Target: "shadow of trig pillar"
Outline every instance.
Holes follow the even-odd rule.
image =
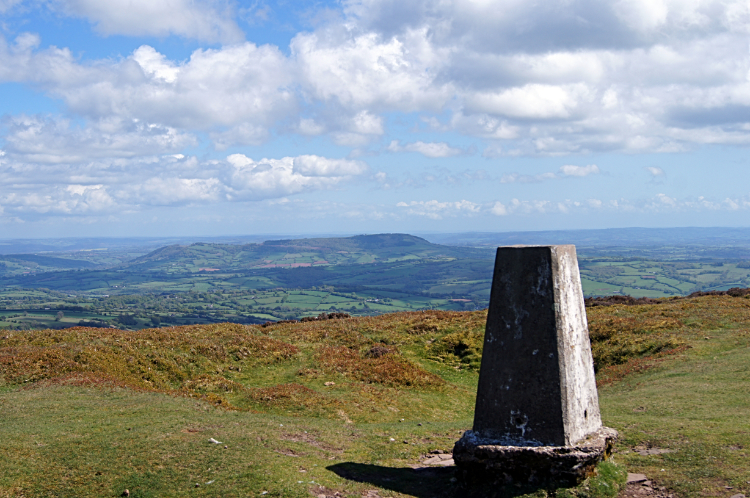
[[[611,450],[617,432],[602,426],[584,303],[575,248],[571,245],[552,246],[515,246],[498,248],[494,270],[479,380],[473,429],[465,433],[454,449],[454,461],[472,479],[559,485],[573,485],[584,479]]]

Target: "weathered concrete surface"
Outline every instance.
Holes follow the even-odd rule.
[[[491,481],[498,485],[511,484],[530,484],[560,486],[566,487],[578,484],[593,473],[597,464],[610,455],[613,444],[617,437],[617,431],[607,428],[601,428],[574,446],[511,446],[497,445],[495,440],[483,438],[473,431],[467,431],[454,447],[453,458],[461,473],[462,480],[467,484],[486,484]]]
[[[600,461],[608,456],[617,434],[614,430],[602,427],[583,297],[575,249],[572,245],[555,246],[515,246],[498,248],[493,277],[475,411],[474,426],[456,443],[453,453],[455,462],[467,481],[561,485],[574,485],[586,478]]]
[[[601,428],[601,422],[582,291],[575,249],[572,245],[555,246],[519,246],[498,248],[491,291],[473,428],[481,437],[495,439],[502,445],[523,446],[561,446],[573,444]]]

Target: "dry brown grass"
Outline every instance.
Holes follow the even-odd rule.
[[[609,308],[609,315],[602,312],[607,308],[597,308],[593,310],[588,310],[589,320],[589,330],[596,370],[609,366],[622,364],[631,359],[652,355],[676,349],[683,345],[685,341],[680,337],[678,331],[685,325],[679,319],[669,316],[664,316],[663,310],[658,316],[649,316],[645,314],[631,314],[624,316],[613,315],[620,310]]]
[[[58,481],[77,496],[118,496],[126,486],[132,494],[173,495],[230,496],[242,491],[242,495],[306,496],[309,488],[296,485],[301,477],[359,496],[365,494],[369,485],[327,478],[322,470],[332,457],[354,462],[374,462],[397,471],[434,448],[450,449],[461,430],[470,428],[477,374],[465,369],[481,352],[486,311],[461,313],[439,312],[401,313],[374,317],[278,324],[266,327],[227,324],[157,329],[136,332],[83,328],[56,331],[8,332],[0,336],[0,386],[2,409],[4,450],[0,474],[0,495],[54,496],[53,485]],[[668,454],[648,457],[622,452],[633,470],[660,479],[680,496],[719,496],[729,486],[747,495],[747,463],[742,448],[749,448],[746,404],[750,299],[726,296],[709,296],[645,306],[600,306],[588,311],[599,382],[609,385],[599,391],[604,416],[624,437],[623,451],[640,444],[677,450]],[[407,494],[436,496],[450,481],[426,474]],[[201,400],[236,411],[214,410],[201,403],[152,394],[156,391]],[[208,436],[225,442],[222,446],[206,443]],[[396,479],[383,486],[390,497]],[[214,482],[195,489],[192,483]]]
[[[283,323],[267,327],[232,324],[200,325],[141,330],[136,332],[97,328],[12,332],[0,339],[0,381],[9,384],[28,384],[42,381],[83,382],[202,398],[222,406],[257,404],[293,404],[295,399],[319,400],[313,392],[322,377],[341,376],[350,382],[400,389],[436,388],[445,384],[444,378],[423,368],[431,361],[459,369],[478,369],[481,359],[486,311],[470,312],[425,311],[346,319]],[[714,327],[750,319],[750,300],[741,297],[707,296],[702,298],[667,301],[657,305],[603,306],[588,309],[589,327],[595,364],[608,383],[654,363],[644,358],[657,358],[680,351],[688,334],[696,334],[699,327]],[[267,397],[252,387],[270,390]]]
[[[654,364],[649,358],[657,359],[683,351],[688,340],[700,335],[703,330],[729,327],[750,322],[750,300],[743,294],[739,295],[712,295],[663,300],[655,304],[598,306],[587,309],[592,350],[597,371],[607,370],[606,378],[617,380],[622,378],[631,371],[639,371]],[[624,365],[619,368],[610,368],[618,365]]]
[[[450,333],[435,341],[433,341],[430,347],[431,358],[450,364],[454,364],[458,367],[463,368],[469,368],[477,370],[480,368],[483,348],[484,336],[484,329],[469,329]]]
[[[373,383],[397,387],[428,387],[444,385],[445,381],[440,377],[427,371],[420,367],[411,363],[394,352],[377,356],[369,356],[343,346],[323,346],[318,351],[316,357],[318,366],[324,371],[338,374],[367,383]]]
[[[19,384],[53,378],[70,374],[83,374],[89,378],[99,377],[116,381],[133,388],[161,391],[185,389],[186,382],[193,382],[206,372],[222,371],[224,367],[240,371],[243,365],[268,364],[290,359],[300,351],[297,347],[272,338],[253,334],[258,329],[234,324],[221,324],[208,326],[190,326],[144,330],[133,332],[108,329],[76,327],[72,329],[16,332],[0,343],[0,375],[7,384]]]

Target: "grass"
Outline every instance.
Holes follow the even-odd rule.
[[[750,472],[748,464],[750,453],[750,340],[750,300],[742,298],[706,297],[650,307],[633,307],[632,314],[675,313],[685,323],[679,330],[679,336],[689,348],[674,356],[641,361],[642,371],[635,375],[629,374],[599,391],[603,417],[608,424],[619,429],[623,437],[618,456],[629,468],[645,473],[663,485],[675,490],[679,496],[727,496],[739,493],[750,494]],[[669,452],[643,456],[638,452],[649,448],[663,449]],[[631,310],[619,309],[620,314],[630,314]]]
[[[450,468],[415,470],[422,456],[435,449],[447,451],[471,424],[486,313],[433,311],[263,326],[222,324],[125,331],[80,328],[55,331],[2,331],[0,345],[0,496],[118,496],[127,488],[135,496],[309,496],[341,494],[345,496],[413,496],[417,497],[462,496]],[[620,465],[600,467],[599,475],[578,488],[557,491],[557,495],[610,498],[621,485],[624,465],[675,491],[680,496],[726,496],[749,491],[750,405],[747,394],[750,377],[750,299],[708,296],[645,306],[596,307],[588,310],[604,422],[622,433],[614,459]],[[547,491],[510,489],[505,494],[545,496]],[[643,456],[637,452],[650,448],[670,451]]]

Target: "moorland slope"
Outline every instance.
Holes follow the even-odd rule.
[[[430,451],[450,451],[453,443],[471,424],[486,313],[427,311],[268,325],[213,324],[128,331],[83,328],[6,332],[0,339],[0,453],[0,496],[118,496],[127,488],[133,496],[293,496],[460,496],[452,468],[426,465]],[[644,472],[657,484],[680,496],[721,496],[748,491],[747,449],[750,445],[750,330],[750,299],[725,295],[661,301],[655,304],[599,306],[587,309],[604,423],[621,431],[615,459],[633,472]]]

